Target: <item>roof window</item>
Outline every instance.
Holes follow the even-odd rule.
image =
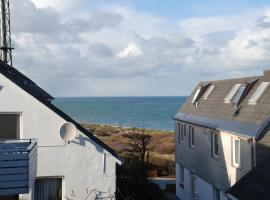
[[[203,99],[206,99],[204,100],[208,99],[208,98],[211,94],[215,88],[215,85],[211,85],[206,91],[203,97]]]
[[[210,85],[212,83],[206,82],[208,83],[201,84],[197,89],[192,99],[191,103],[197,105],[197,103],[198,103],[200,99],[203,95]]]
[[[238,91],[241,86],[241,84],[235,84],[228,94],[224,99],[224,103],[231,103],[231,101]]]
[[[233,96],[232,103],[237,104],[241,101],[240,100],[244,93],[246,89],[246,86],[241,86],[238,90],[234,97]]]
[[[260,98],[263,94],[265,90],[266,90],[270,83],[270,82],[262,82],[258,87],[251,97],[249,98],[248,103],[252,105],[255,105]]]
[[[198,87],[195,93],[191,102],[193,105],[196,101],[198,96],[201,91],[202,87]]]

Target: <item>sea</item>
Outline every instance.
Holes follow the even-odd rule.
[[[174,124],[173,117],[185,101],[187,97],[181,96],[174,97],[170,96],[171,97],[62,97],[56,98],[53,102],[54,105],[59,108],[80,123],[97,124],[130,127],[138,127],[147,129],[168,130],[174,130]]]

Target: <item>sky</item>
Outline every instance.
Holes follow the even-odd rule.
[[[172,96],[189,95],[199,81],[233,78],[245,76],[261,75],[263,70],[270,69],[270,2],[265,0],[207,0],[201,1],[193,0],[35,0],[10,0],[11,6],[11,23],[12,39],[14,48],[13,55],[14,66],[55,97],[64,96]]]

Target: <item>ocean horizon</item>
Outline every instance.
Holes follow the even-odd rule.
[[[65,112],[80,123],[110,125],[115,126],[136,127],[149,129],[166,130],[174,130],[174,124],[173,117],[181,106],[185,101],[187,97],[185,96],[120,96],[116,97],[58,97],[53,100],[54,105]]]

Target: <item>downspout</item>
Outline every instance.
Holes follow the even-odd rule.
[[[256,142],[255,137],[252,137],[251,142],[252,143],[251,156],[252,160],[251,158],[251,164],[252,170],[256,165]]]

